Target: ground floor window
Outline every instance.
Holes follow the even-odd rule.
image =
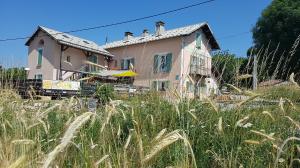
[[[169,85],[170,81],[153,81],[152,84],[152,89],[158,91],[167,91],[165,90],[169,89]]]
[[[42,74],[36,74],[34,77],[34,79],[42,79],[43,78]]]

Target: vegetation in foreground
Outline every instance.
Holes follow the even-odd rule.
[[[220,110],[211,99],[206,102],[182,100],[167,101],[153,93],[124,100],[114,100],[107,104],[98,108],[96,112],[88,112],[83,106],[84,102],[76,98],[67,99],[59,101],[47,101],[23,100],[11,90],[1,90],[0,105],[0,167],[144,167],[279,167],[294,167],[299,166],[299,138],[300,120],[299,111],[291,101],[280,101],[279,105],[253,107],[245,102],[238,104],[237,108],[225,110]]]

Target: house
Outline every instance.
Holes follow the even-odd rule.
[[[135,79],[134,85],[143,86],[147,86],[157,90],[175,89],[181,93],[186,93],[192,95],[200,95],[200,93],[208,94],[211,90],[216,88],[215,82],[212,82],[211,75],[211,51],[220,49],[220,48],[207,22],[169,30],[166,30],[164,22],[160,21],[155,23],[155,32],[151,34],[145,29],[140,36],[135,36],[130,32],[125,32],[124,39],[112,42],[100,46],[115,56],[112,61],[111,68],[116,69],[129,69],[131,64],[138,75]]]
[[[31,79],[62,80],[73,79],[82,75],[82,72],[91,71],[95,71],[99,69],[108,67],[111,61],[114,56],[112,54],[105,50],[94,42],[77,37],[73,36],[69,34],[53,30],[45,27],[39,26],[33,34],[26,43],[26,46],[28,46],[28,67],[29,69],[28,78]],[[94,63],[94,65],[85,63],[88,61]]]
[[[181,93],[185,93],[192,96],[204,94],[209,94],[217,88],[215,82],[211,76],[211,59],[211,52],[220,48],[207,22],[170,30],[166,30],[164,22],[160,21],[155,23],[155,32],[151,35],[148,30],[144,30],[141,36],[135,36],[130,32],[126,32],[123,40],[116,41],[100,46],[94,42],[87,40],[65,33],[40,26],[36,30],[26,43],[28,47],[28,63],[29,73],[28,78],[44,79],[51,80],[74,80],[82,77],[82,74],[89,72],[98,72],[100,77],[103,73],[102,69],[115,70],[124,70],[133,69],[138,74],[134,80],[134,85],[150,87],[156,90],[163,91],[169,89],[175,89]],[[104,75],[112,72],[105,71]]]

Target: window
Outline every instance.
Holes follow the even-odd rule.
[[[98,64],[98,59],[97,55],[91,55],[87,57],[87,59],[90,63],[91,62],[95,64]],[[91,72],[95,72],[97,70],[97,66],[93,65],[89,65],[86,67],[86,71]]]
[[[62,36],[66,38],[68,38],[70,37],[64,34]]]
[[[68,56],[66,57],[66,61],[70,63],[71,62],[71,58],[72,57]]]
[[[116,59],[114,62],[114,66],[117,67],[118,65],[118,63]]]
[[[89,44],[91,44],[87,41],[83,40],[84,43]]]
[[[36,74],[34,77],[34,79],[42,79],[42,77],[43,79],[42,74]]]
[[[196,48],[201,49],[201,41],[202,41],[201,37],[201,33],[199,32],[197,32],[196,35]]]
[[[134,66],[135,61],[134,58],[128,58],[126,59],[122,59],[121,62],[121,69],[124,70],[129,70],[130,68],[130,66]]]
[[[41,67],[42,63],[43,52],[43,48],[39,48],[38,51],[37,65],[37,67]]]
[[[156,55],[154,57],[154,63],[153,67],[154,73],[163,72],[169,72],[171,71],[172,59],[172,54],[170,53],[166,54]]]
[[[156,90],[157,91],[166,91],[169,87],[169,83],[171,82],[167,81],[153,81],[152,85],[152,89]]]

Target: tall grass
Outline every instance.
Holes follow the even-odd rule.
[[[113,101],[98,108],[96,112],[89,112],[84,108],[77,108],[75,98],[56,101],[23,100],[11,90],[0,90],[0,167],[125,167],[241,167],[280,167],[299,166],[299,148],[298,144],[300,115],[296,104],[294,109],[289,103],[283,103],[284,113],[278,105],[270,106],[253,106],[242,103],[235,109],[219,109],[218,105],[211,99],[203,102],[196,100],[182,100],[174,102],[167,101],[154,93],[133,97],[125,100]],[[68,104],[72,102],[72,107]]]

